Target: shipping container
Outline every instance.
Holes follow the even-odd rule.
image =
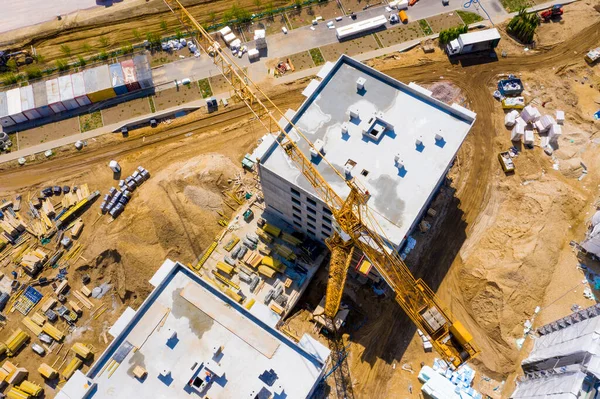
[[[73,89],[74,98],[80,106],[83,106],[91,104],[91,102],[88,97],[86,93],[85,85],[84,81],[83,72],[79,72],[71,75],[71,78]]]
[[[73,91],[73,86],[71,78],[71,75],[65,75],[67,76],[62,76],[58,78],[60,97],[62,103],[68,110],[72,110],[77,108],[80,106],[76,100]]]
[[[120,63],[116,63],[109,66],[112,85],[114,90],[117,95],[122,95],[128,92],[125,82],[123,72]]]
[[[150,64],[146,55],[138,55],[133,58],[134,63],[136,71],[137,80],[140,85],[142,89],[147,89],[153,87],[152,73],[151,69]]]
[[[135,65],[132,59],[121,62],[121,65],[126,86],[129,92],[141,89],[139,82],[138,84],[136,73],[135,70]]]
[[[49,106],[48,107],[48,102],[46,88],[46,82],[37,82],[32,85],[35,105],[36,109],[41,115],[43,117],[47,117],[55,114]]]
[[[3,127],[7,127],[15,125],[16,122],[8,115],[8,110],[6,93],[4,92],[0,92],[0,123]]]
[[[86,70],[83,73],[86,92],[89,99],[92,103],[103,101],[115,97],[116,94],[112,87],[109,68],[106,64],[98,67]]]
[[[30,120],[35,119],[43,117],[37,110],[35,106],[33,88],[30,84],[29,86],[25,86],[20,88],[21,102],[21,109],[24,115]]]
[[[47,103],[50,108],[51,108],[53,112],[57,113],[62,112],[66,110],[66,108],[60,99],[60,93],[58,79],[57,78],[46,81]]]
[[[7,98],[7,103],[8,113],[11,118],[17,123],[27,122],[28,118],[21,112],[21,97],[19,88],[15,88],[10,90],[6,92]]]

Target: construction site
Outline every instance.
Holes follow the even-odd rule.
[[[322,1],[262,1],[127,0],[120,2],[68,2],[46,16],[8,21],[0,36],[0,300],[0,392],[10,398],[198,397],[203,398],[486,398],[600,398],[597,334],[600,287],[599,203],[600,37],[600,3],[582,0],[560,5],[531,1],[482,0],[472,6],[428,0],[369,3],[358,0]],[[36,6],[26,0],[12,11],[22,17]],[[535,28],[532,38],[519,29],[527,23]]]

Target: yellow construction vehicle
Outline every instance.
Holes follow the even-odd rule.
[[[335,231],[326,243],[331,251],[330,275],[326,295],[325,314],[330,320],[334,318],[339,308],[348,269],[354,249],[361,250],[395,293],[395,299],[422,332],[430,337],[432,345],[442,357],[456,368],[480,353],[474,344],[472,335],[456,320],[430,288],[420,279],[415,279],[397,253],[386,244],[386,237],[367,205],[368,193],[354,180],[347,180],[323,157],[324,162],[348,184],[350,191],[346,199],[342,199],[329,185],[278,122],[282,118],[313,150],[318,151],[297,126],[292,123],[285,115],[233,60],[182,5],[179,0],[163,0],[203,51],[209,55],[237,95],[248,107],[269,133],[278,134],[279,143],[330,209],[336,222]]]

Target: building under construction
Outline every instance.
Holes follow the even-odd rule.
[[[538,328],[534,346],[528,357],[521,363],[524,374],[511,397],[515,399],[551,398],[585,398],[590,399],[598,397],[600,386],[600,304],[590,307]]]
[[[456,104],[449,105],[433,98],[431,92],[413,83],[406,85],[343,54],[335,63],[327,63],[303,92],[307,98],[297,111],[288,110],[286,117],[314,144],[314,148],[309,146],[283,118],[280,124],[292,138],[297,137],[296,144],[338,195],[345,199],[350,190],[344,179],[352,179],[365,188],[369,196],[368,203],[388,245],[398,250],[419,221],[446,175],[459,149],[475,120],[474,113]],[[265,136],[261,145],[253,155],[259,162],[259,173],[267,209],[313,239],[323,240],[331,235],[334,227],[332,213],[316,193],[313,187],[272,136]],[[329,164],[339,171],[339,175],[330,168]]]
[[[270,312],[267,306],[257,302],[249,310],[234,301],[186,267],[167,259],[150,281],[155,288],[136,311],[128,307],[108,332],[114,339],[85,376],[79,370],[58,393],[57,399],[106,398],[110,397],[151,398],[186,398],[190,397],[215,398],[309,398],[326,371],[330,350],[305,333],[297,343],[282,334],[265,315]]]

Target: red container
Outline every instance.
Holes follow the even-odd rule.
[[[138,84],[134,63],[132,59],[121,62],[121,67],[123,72],[124,80],[126,86],[128,91],[130,92],[141,89],[139,82]]]

